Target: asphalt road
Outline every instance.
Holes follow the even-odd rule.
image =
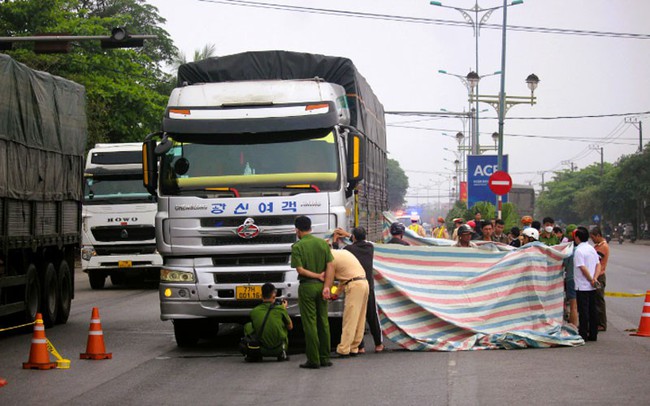
[[[71,360],[71,369],[42,371],[22,370],[22,363],[28,360],[31,333],[0,333],[0,376],[9,382],[0,389],[0,405],[158,405],[179,404],[208,405],[262,404],[295,405],[324,405],[345,404],[366,405],[591,404],[647,404],[650,397],[650,338],[630,337],[626,330],[637,328],[644,298],[608,298],[609,329],[596,342],[576,348],[483,351],[444,353],[417,353],[403,351],[391,344],[393,351],[381,354],[370,353],[353,359],[337,360],[332,368],[311,371],[297,368],[305,359],[298,347],[286,363],[245,364],[235,347],[242,330],[237,325],[226,325],[215,340],[201,342],[197,348],[189,350],[176,348],[171,323],[159,321],[157,289],[144,286],[112,287],[109,281],[105,290],[91,291],[85,275],[76,273],[77,289],[69,324],[48,329],[45,333],[63,356]],[[650,288],[649,245],[613,244],[608,276],[608,291],[641,293]],[[99,307],[107,350],[113,354],[113,359],[100,361],[79,360],[79,353],[84,352],[92,306]],[[365,340],[372,347],[370,337]]]

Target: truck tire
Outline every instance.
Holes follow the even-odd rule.
[[[59,290],[58,313],[56,323],[65,324],[69,318],[71,307],[71,302],[73,293],[72,276],[69,265],[65,259],[60,263],[58,275],[59,281]]]
[[[38,277],[38,272],[36,266],[33,264],[29,264],[27,268],[24,300],[25,308],[24,313],[26,322],[30,323],[34,321],[38,312],[39,312],[41,301],[41,294],[40,281]]]
[[[43,277],[42,302],[42,310],[43,320],[45,327],[51,327],[55,324],[58,315],[59,297],[60,290],[59,285],[59,281],[56,270],[53,264],[48,262],[45,266],[45,269]]]
[[[198,342],[200,334],[200,325],[199,320],[191,320],[177,319],[173,321],[174,329],[174,333],[178,348],[188,348],[196,346]]]
[[[102,273],[90,271],[88,274],[91,288],[95,290],[100,290],[104,288],[105,284],[106,276]]]
[[[110,277],[112,285],[116,286],[125,285],[127,282],[127,278],[125,274],[123,273],[114,273],[110,275]]]

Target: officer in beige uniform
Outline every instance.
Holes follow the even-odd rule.
[[[343,358],[358,354],[360,344],[363,339],[366,317],[367,301],[369,293],[369,286],[364,269],[355,256],[347,250],[332,250],[334,274],[328,274],[323,291],[323,295],[326,299],[330,299],[330,290],[335,277],[339,282],[339,287],[344,287],[345,298],[341,339],[336,351],[339,356]]]

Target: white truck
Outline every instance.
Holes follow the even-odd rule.
[[[129,276],[158,277],[162,260],[156,249],[154,222],[157,206],[154,197],[142,186],[142,148],[140,143],[118,143],[114,144],[97,144],[88,153],[84,175],[84,197],[82,215],[82,234],[81,263],[83,272],[88,274],[90,284],[93,289],[103,289],[106,277],[110,276],[113,285],[124,284]]]
[[[294,219],[300,215],[310,216],[315,236],[322,237],[337,227],[365,226],[372,241],[381,239],[382,212],[387,209],[386,138],[383,106],[349,59],[283,51],[246,52],[180,66],[178,74],[179,87],[173,90],[163,119],[162,132],[148,136],[143,145],[145,186],[159,197],[156,227],[158,249],[165,261],[160,278],[161,320],[173,320],[176,341],[179,346],[195,345],[202,333],[217,331],[219,322],[240,322],[247,319],[251,308],[260,302],[262,283],[273,282],[278,290],[278,296],[288,299],[290,314],[298,316],[297,298],[298,288],[297,273],[290,266],[291,245],[296,241]],[[330,317],[341,317],[340,302],[330,306]]]

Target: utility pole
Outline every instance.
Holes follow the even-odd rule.
[[[626,117],[625,120],[626,123],[631,124],[636,128],[638,129],[639,133],[639,152],[643,151],[642,130],[642,121],[637,117]]]
[[[596,144],[591,144],[593,145],[589,145],[589,149],[597,151],[600,151],[600,174],[601,178],[602,178],[604,171],[604,160],[603,155],[604,148]]]

